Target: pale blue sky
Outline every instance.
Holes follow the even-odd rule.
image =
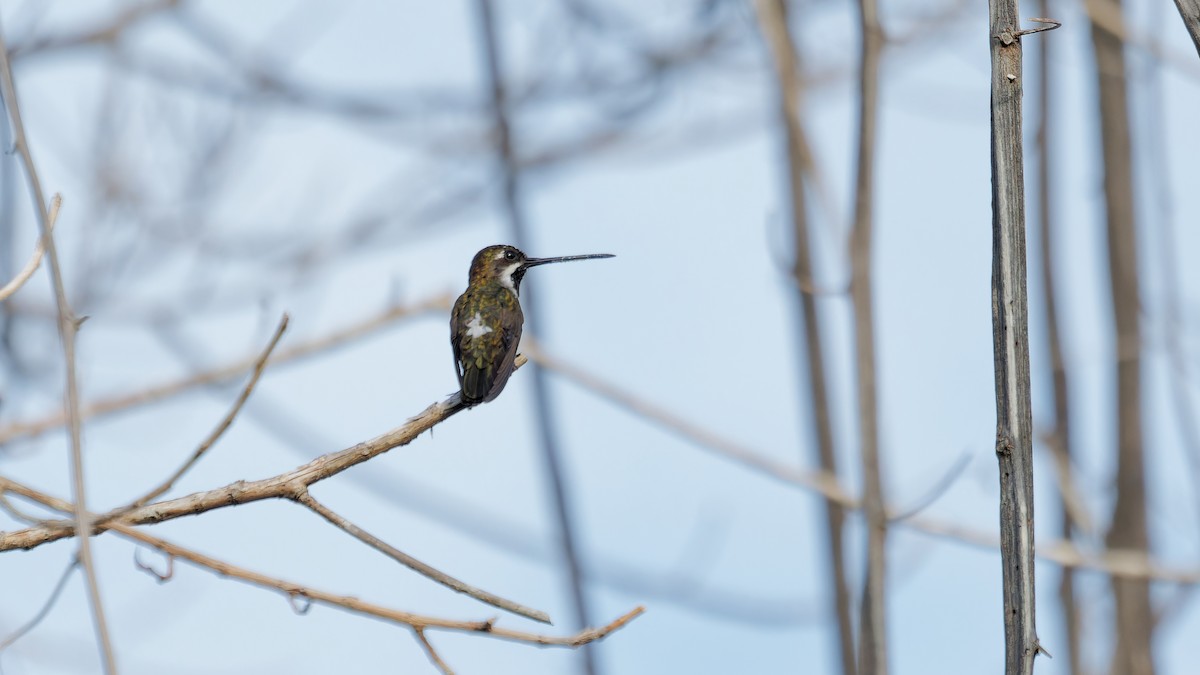
[[[412,222],[421,206],[460,182],[488,176],[477,156],[481,128],[468,114],[436,115],[418,107],[408,124],[348,123],[332,115],[250,106],[241,112],[210,201],[183,204],[177,197],[198,128],[225,115],[227,104],[135,80],[109,147],[91,139],[111,57],[96,49],[18,63],[17,76],[30,137],[46,187],[67,197],[58,231],[69,266],[99,252],[131,262],[79,336],[84,398],[128,390],[187,372],[153,332],[127,322],[140,301],[182,306],[195,316],[179,327],[214,365],[260,348],[282,310],[293,318],[285,346],[376,312],[397,294],[408,301],[462,288],[473,252],[509,237],[491,201],[434,222]],[[782,462],[808,467],[809,428],[793,340],[793,292],[785,273],[789,234],[775,102],[748,5],[728,8],[744,43],[725,67],[685,73],[646,122],[639,142],[530,177],[526,184],[534,256],[610,251],[616,259],[534,270],[523,285],[545,304],[547,348],[693,421]],[[980,4],[921,40],[891,50],[884,65],[878,172],[875,278],[882,440],[888,498],[898,506],[918,501],[964,453],[972,458],[960,478],[925,514],[992,533],[997,520],[989,283],[991,254],[986,17]],[[817,499],[724,461],[566,382],[551,379],[584,561],[600,578],[628,567],[694,585],[700,599],[725,594],[775,601],[754,624],[594,583],[588,590],[599,623],[646,603],[647,614],[599,646],[604,673],[835,672],[823,613],[824,559]],[[532,423],[530,378],[518,373],[499,400],[457,416],[417,441],[317,486],[313,493],[330,507],[403,550],[464,580],[550,612],[568,634],[570,610]],[[407,630],[321,606],[298,618],[282,597],[181,564],[162,586],[134,568],[131,543],[105,535],[94,542],[122,673],[435,672]],[[1159,247],[1163,227],[1174,226],[1184,308],[1183,343],[1194,393],[1200,273],[1185,255],[1200,248],[1195,222],[1200,64],[1171,5],[1136,0],[1130,14],[1186,65],[1163,70],[1161,110],[1152,106],[1140,51],[1132,55],[1145,290],[1147,423],[1154,545],[1172,565],[1196,567],[1200,526],[1168,390]],[[274,474],[391,428],[455,388],[444,315],[416,319],[320,359],[269,370],[242,419],[175,490],[175,495]],[[1111,342],[1088,28],[1079,5],[1056,5],[1061,30],[1026,40],[1027,131],[1032,139],[1036,41],[1055,40],[1063,299],[1082,484],[1097,522],[1106,523],[1112,481]],[[286,74],[336,91],[402,94],[412,88],[474,101],[482,82],[472,2],[353,3],[296,11],[292,2],[204,3],[195,12],[261,48]],[[488,618],[497,612],[433,585],[292,504],[262,503],[157,525],[153,533],[253,569],[397,608],[465,619]],[[889,544],[891,661],[894,673],[1000,672],[1003,657],[999,555],[896,528]],[[96,510],[122,503],[167,475],[222,415],[234,393],[199,392],[87,427],[89,503]],[[822,282],[836,287],[848,274],[839,246],[849,208],[854,110],[852,14],[848,6],[812,8],[800,32],[810,64],[838,77],[811,92],[804,111],[829,190],[828,209],[818,208]],[[5,675],[97,672],[98,664],[80,578],[75,577],[48,620],[0,658]],[[573,673],[573,654],[463,635],[430,633],[441,654],[460,674]],[[503,2],[505,39],[518,80],[545,67],[571,73],[574,36],[558,34],[550,3]],[[0,636],[35,612],[74,550],[66,543],[0,556]],[[29,323],[19,334],[21,352],[41,378],[4,371],[0,424],[53,407],[59,399],[52,326]],[[855,485],[853,370],[847,296],[821,300],[846,482]],[[62,496],[69,493],[64,436],[53,434],[0,454],[0,472]],[[159,221],[154,237],[116,212],[97,224],[91,174],[99,147]],[[371,214],[387,215],[377,240],[307,271],[285,265],[289,246],[336,239],[346,224]],[[129,57],[213,69],[221,64],[162,19],[127,43]],[[539,148],[598,122],[594,110],[565,104],[518,120],[519,139]],[[1200,617],[1192,604],[1158,638],[1162,673],[1189,673]],[[504,551],[411,508],[418,488],[529,552]],[[662,40],[682,36],[689,2],[621,3]],[[1065,653],[1054,594],[1059,569],[1039,563],[1039,635],[1051,653]],[[1032,279],[1036,424],[1050,423],[1039,283]],[[1092,666],[1107,658],[1103,578],[1085,575]],[[1051,466],[1038,449],[1037,508],[1040,538],[1058,530]],[[54,3],[35,26],[39,35],[88,24],[96,4]],[[291,448],[253,420],[280,408],[303,423]],[[210,222],[205,244],[235,243],[235,253],[203,256],[170,238]],[[910,2],[884,6],[885,22],[899,33],[938,5]],[[16,43],[40,2],[3,6],[5,38]],[[20,189],[18,244],[27,251],[36,232]],[[184,291],[200,286],[237,305],[215,312]],[[1149,196],[1166,180],[1174,219],[1167,223]],[[1160,160],[1143,132],[1157,115],[1167,142]],[[29,302],[50,297],[41,273],[21,297]],[[694,139],[683,133],[706,119],[723,125]],[[861,560],[859,523],[850,519],[851,556]],[[248,253],[254,239],[287,236],[267,251]],[[1067,672],[1060,658],[1037,663],[1041,675]]]

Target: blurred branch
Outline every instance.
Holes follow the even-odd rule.
[[[1057,232],[1054,210],[1056,195],[1052,188],[1052,128],[1051,97],[1054,90],[1051,80],[1052,39],[1039,39],[1038,96],[1036,141],[1038,160],[1037,180],[1034,185],[1038,207],[1038,231],[1040,236],[1042,289],[1054,406],[1054,427],[1045,439],[1053,457],[1060,498],[1060,537],[1071,542],[1076,527],[1085,532],[1091,529],[1085,504],[1074,480],[1072,469],[1071,422],[1069,400],[1070,389],[1063,354],[1057,296],[1059,290],[1055,271],[1058,248],[1053,235]],[[1071,675],[1083,675],[1079,605],[1075,592],[1075,573],[1072,567],[1062,567],[1058,592],[1067,649],[1068,665]],[[1038,17],[1050,16],[1049,0],[1038,0]]]
[[[645,611],[643,607],[638,607],[603,627],[585,629],[571,636],[550,636],[497,627],[494,619],[483,621],[458,621],[395,610],[348,596],[338,595],[251,571],[179,546],[120,522],[114,522],[110,528],[122,536],[155,548],[164,554],[211,570],[219,575],[235,578],[257,586],[278,590],[290,597],[339,607],[357,614],[367,615],[419,629],[436,629],[479,634],[507,640],[545,646],[578,647],[604,638],[623,627]]]
[[[14,45],[10,52],[10,58],[15,61],[32,56],[90,46],[115,44],[125,33],[147,20],[155,17],[166,10],[174,9],[181,4],[181,0],[155,0],[132,6],[117,13],[108,21],[97,26],[75,32],[29,39]]]
[[[238,481],[219,488],[142,506],[117,517],[106,513],[94,525],[94,534],[120,525],[140,525],[156,523],[226,507],[268,499],[294,499],[304,489],[396,447],[407,445],[422,433],[465,409],[457,392],[442,401],[431,405],[399,427],[374,438],[336,452],[326,454],[288,472],[256,481]],[[59,521],[12,532],[0,533],[0,551],[15,549],[31,549],[46,543],[76,535],[71,524]],[[0,477],[0,492],[7,491],[36,500],[38,493],[10,479]],[[518,355],[515,368],[525,364],[525,360]]]
[[[806,192],[808,179],[815,174],[815,163],[801,116],[801,65],[788,23],[787,4],[782,0],[757,0],[754,5],[759,27],[773,60],[776,75],[781,121],[785,132],[787,170],[793,232],[794,257],[792,275],[796,281],[800,323],[796,332],[797,343],[803,343],[811,413],[816,435],[815,458],[824,473],[836,482],[837,468],[820,320],[815,295],[808,289],[817,286],[813,269]],[[829,582],[833,589],[830,610],[837,628],[836,639],[843,675],[856,675],[850,589],[847,581],[844,547],[844,514],[841,506],[831,498],[824,503]]]
[[[1143,437],[1140,347],[1140,299],[1134,195],[1131,122],[1128,110],[1128,83],[1123,39],[1095,20],[1101,7],[1123,21],[1120,0],[1088,0],[1096,68],[1098,105],[1100,120],[1098,140],[1102,149],[1108,256],[1116,352],[1130,356],[1115,364],[1117,436],[1116,498],[1106,542],[1109,547],[1149,551]],[[1155,672],[1153,648],[1153,619],[1149,583],[1144,580],[1113,579],[1115,648],[1112,655],[1111,672],[1115,675],[1151,675]]]
[[[114,675],[118,672],[90,546],[91,524],[86,506],[86,489],[82,451],[82,435],[78,396],[75,345],[76,334],[82,320],[74,314],[66,296],[62,270],[51,228],[53,224],[24,127],[19,102],[8,55],[8,48],[0,26],[0,85],[11,122],[14,145],[24,166],[46,257],[57,310],[57,323],[64,363],[65,377],[64,391],[65,413],[70,435],[70,469],[75,502],[74,527],[78,537],[78,555],[84,574],[94,627],[105,673]]]
[[[1161,37],[1131,28],[1125,18],[1118,0],[1084,0],[1083,6],[1093,27],[1102,29],[1121,42],[1139,47],[1156,58],[1170,65],[1176,70],[1194,79],[1200,76],[1200,64],[1188,54],[1171,49],[1164,45]],[[1191,4],[1195,4],[1197,0],[1176,0]],[[1185,24],[1192,30],[1185,16]]]
[[[514,112],[508,93],[503,57],[502,32],[498,24],[492,0],[475,0],[474,9],[483,45],[487,84],[490,96],[491,130],[502,186],[502,208],[508,229],[517,247],[529,250],[530,236],[522,201],[520,168],[516,154],[512,116]],[[545,373],[535,365],[532,369],[535,423],[537,427],[540,452],[545,469],[557,538],[566,570],[576,627],[589,626],[590,615],[572,505],[568,498],[565,471],[562,464],[560,440]],[[541,325],[541,305],[537,301],[538,296],[527,291],[521,305],[530,324],[527,334],[532,337]],[[587,675],[596,675],[599,671],[594,650],[582,649],[582,671]]]
[[[29,260],[20,272],[11,280],[0,289],[0,302],[10,297],[28,281],[39,267],[43,256],[44,249],[43,242],[39,239],[34,251]],[[47,218],[48,229],[52,232],[62,203],[62,195],[56,194],[52,199]]]
[[[422,575],[440,584],[485,603],[543,623],[551,623],[550,617],[544,612],[530,608],[469,585],[426,564],[402,552],[367,532],[331,510],[312,497],[306,488],[296,489],[293,500],[313,511],[338,528]]]
[[[391,307],[376,315],[281,351],[266,362],[267,366],[279,365],[309,357],[360,339],[403,319],[448,309],[450,302],[449,294],[438,294],[412,304]],[[157,402],[201,386],[233,379],[254,366],[258,357],[254,355],[243,358],[229,364],[133,392],[101,399],[85,405],[81,408],[81,419],[87,419]],[[19,421],[0,428],[0,446],[19,438],[32,438],[65,425],[66,417],[59,412],[31,421]]]
[[[879,446],[875,335],[873,312],[872,269],[874,173],[880,61],[884,38],[876,0],[858,0],[861,48],[858,137],[854,214],[850,254],[852,270],[851,289],[854,323],[860,445],[863,487],[863,505],[867,534],[867,572],[861,601],[858,673],[862,675],[886,675],[888,670],[886,557],[887,511],[884,497]]]

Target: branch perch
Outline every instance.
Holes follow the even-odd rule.
[[[131,526],[154,523],[234,505],[269,499],[288,499],[304,505],[355,537],[432,580],[490,605],[545,623],[550,623],[549,615],[474,587],[431,567],[392,547],[326,508],[308,494],[308,487],[395,447],[408,444],[421,433],[465,408],[457,391],[444,401],[434,404],[399,428],[366,442],[318,458],[289,472],[254,482],[239,481],[223,487],[153,504],[122,508],[98,517],[92,525],[92,535],[123,525]],[[51,521],[11,533],[0,533],[0,551],[16,548],[30,548],[76,534],[70,521]],[[8,491],[61,511],[68,511],[74,506],[0,476],[0,495]],[[283,322],[268,350],[273,346],[287,322]],[[515,364],[519,369],[527,360],[519,355]]]

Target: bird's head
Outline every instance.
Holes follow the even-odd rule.
[[[469,281],[472,286],[485,283],[496,283],[518,294],[521,281],[526,271],[532,267],[545,264],[590,259],[614,257],[610,254],[594,254],[541,258],[531,258],[512,245],[493,245],[480,250],[475,256],[471,264]]]

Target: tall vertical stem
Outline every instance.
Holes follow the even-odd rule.
[[[1018,29],[1017,0],[989,0],[991,60],[991,138],[993,237],[992,298],[995,385],[997,414],[996,445],[1000,484],[1000,522],[1007,675],[1030,675],[1034,660],[1039,648],[1035,626],[1033,473],[1028,336],[1028,318],[1022,132],[1022,52]]]
[[[864,510],[867,534],[867,570],[861,608],[858,672],[862,675],[886,675],[888,669],[886,623],[886,549],[887,517],[882,484],[879,447],[872,289],[871,284],[874,168],[879,64],[884,38],[878,16],[876,0],[859,0],[861,38],[860,97],[854,216],[851,244],[851,290],[855,331],[855,346]]]

